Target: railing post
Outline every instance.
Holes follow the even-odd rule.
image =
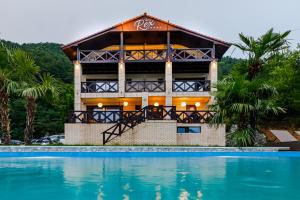
[[[211,54],[212,54],[211,57],[214,61],[215,57],[215,44],[214,42],[213,46]]]
[[[120,34],[120,55],[119,58],[120,56],[120,61],[124,61],[124,40],[123,31],[121,31]]]
[[[169,62],[171,61],[171,52],[170,37],[170,31],[167,31],[167,56],[166,61]]]
[[[103,141],[103,145],[105,145],[106,141],[105,143],[105,132],[103,132],[102,135],[103,139],[102,137]]]

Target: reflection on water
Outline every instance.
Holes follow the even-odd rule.
[[[190,199],[202,200],[229,199],[270,199],[274,200],[281,199],[300,198],[298,193],[300,174],[298,168],[300,164],[300,158],[267,158],[211,157],[188,157],[134,158],[76,158],[0,158],[0,188],[1,200],[19,199],[19,196],[26,200],[41,199],[49,200],[72,199],[78,199],[113,200],[117,199],[130,200],[152,199],[156,200],[173,199],[185,200]]]
[[[145,193],[148,199],[163,199],[177,196],[177,199],[185,200],[186,199],[201,199],[203,195],[200,190],[202,182],[212,182],[218,179],[223,179],[226,173],[226,159],[221,157],[216,159],[208,158],[188,158],[190,159],[182,158],[105,158],[101,159],[97,158],[84,159],[80,158],[65,158],[63,163],[64,173],[64,178],[67,183],[81,186],[77,184],[86,184],[86,180],[93,180],[96,176],[99,183],[100,191],[99,189],[98,199],[112,198],[119,199],[132,199],[143,198]],[[213,165],[215,170],[211,170]]]

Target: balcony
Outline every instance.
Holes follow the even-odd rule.
[[[82,82],[81,85],[81,92],[84,93],[117,93],[118,91],[118,81],[90,81],[86,82]]]
[[[165,92],[165,81],[126,81],[125,84],[125,91],[128,92]]]
[[[125,81],[125,92],[166,92],[166,81]],[[209,80],[179,80],[177,81],[173,81],[173,92],[206,92],[210,91],[211,85]],[[90,81],[86,82],[81,82],[81,93],[118,93],[118,81]]]
[[[175,106],[157,106],[159,107],[148,106],[141,110],[133,111],[70,111],[68,121],[70,123],[117,123],[125,119],[130,118],[134,116],[141,116],[145,119],[152,120],[175,120],[179,123],[207,123],[210,121],[214,114],[213,112],[207,110],[187,111],[177,111]]]
[[[182,80],[178,81],[173,81],[173,92],[206,92],[210,91],[210,80]]]
[[[200,62],[211,61],[214,57],[213,48],[189,48],[185,49],[162,49],[140,50],[122,50],[124,51],[118,50],[78,50],[78,60],[82,63],[116,63],[123,59],[124,59],[124,62],[165,62],[170,59],[173,62]]]
[[[124,58],[125,62],[140,62],[151,61],[153,62],[158,61],[162,61],[162,62],[166,61],[167,50],[166,49],[163,49],[159,50],[128,50],[124,51]]]

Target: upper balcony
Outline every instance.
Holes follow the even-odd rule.
[[[214,57],[214,48],[196,48],[174,49],[169,49],[159,49],[137,50],[78,50],[78,60],[82,63],[116,63],[122,60],[125,62],[164,62],[168,61],[177,62],[199,62],[212,61]]]
[[[172,92],[210,92],[210,80],[176,80],[172,82]],[[166,81],[125,81],[125,92],[166,92]],[[119,83],[118,81],[104,81],[98,80],[100,81],[89,81],[81,83],[81,92],[84,93],[118,93]]]

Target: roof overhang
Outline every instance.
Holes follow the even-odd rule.
[[[116,35],[120,32],[124,32],[124,34],[128,34],[138,32],[164,32],[179,33],[183,35],[178,38],[188,37],[191,41],[196,43],[202,41],[209,43],[214,44],[216,48],[216,57],[221,58],[223,54],[224,54],[232,44],[219,39],[218,39],[199,33],[193,31],[171,23],[146,14],[144,14],[128,20],[104,30],[67,44],[62,47],[64,51],[72,61],[76,59],[76,49],[81,46],[85,44],[92,43],[97,40],[102,40],[102,42],[108,46],[110,42],[116,40]]]

